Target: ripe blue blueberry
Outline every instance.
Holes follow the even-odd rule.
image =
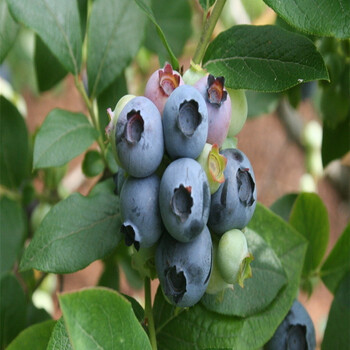
[[[231,148],[219,152],[227,158],[227,164],[224,171],[225,181],[221,184],[219,188],[211,197],[211,201],[210,214],[208,224],[209,228],[219,235],[234,228],[241,229],[245,227],[249,222],[254,212],[256,206],[257,196],[254,173],[250,162],[244,153],[240,150]]]
[[[316,347],[315,330],[311,318],[303,306],[299,301],[295,300],[290,310],[285,318],[278,328],[273,336],[267,344],[265,345],[264,350],[314,350]]]
[[[159,196],[159,200],[161,216],[164,224],[169,233],[176,239],[183,242],[188,242],[194,239],[202,231],[208,220],[210,204],[210,190],[206,174],[198,162],[190,158],[181,158],[172,162],[166,169],[161,180]]]
[[[197,89],[189,85],[182,85],[175,89],[168,99],[165,104],[163,115],[163,123],[164,137],[166,150],[171,158],[174,159],[181,157],[197,158],[201,152],[206,142],[208,131],[208,114],[206,104],[202,96]]]
[[[208,130],[207,143],[216,144],[220,147],[224,141],[228,133],[231,117],[231,103],[230,96],[224,87],[224,77],[218,77],[216,78],[210,74],[202,78],[195,83],[194,87],[197,88],[203,97],[206,103],[208,111],[208,120],[209,126]]]
[[[180,242],[176,240],[166,232],[162,236],[157,247],[155,260],[156,264],[156,268],[161,286],[164,294],[171,304],[181,307],[188,307],[192,306],[198,302],[204,294],[210,278],[212,267],[212,243],[210,233],[206,225],[203,230],[193,241],[186,243]]]
[[[116,146],[118,158],[122,166],[129,175],[136,177],[146,177],[154,173],[161,162],[164,152],[164,142],[161,116],[156,106],[148,99],[142,96],[138,96],[129,101],[121,111],[116,126]]]
[[[121,230],[125,237],[125,242],[128,246],[133,245],[137,249],[150,247],[156,243],[161,235],[163,228],[160,215],[158,201],[160,180],[158,176],[154,174],[145,178],[140,178],[128,177],[125,181],[120,194],[121,212],[122,223]]]

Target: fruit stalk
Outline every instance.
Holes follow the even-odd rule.
[[[75,83],[76,87],[81,95],[89,112],[93,126],[98,132],[99,136],[97,140],[97,142],[101,151],[102,158],[107,168],[107,162],[105,156],[105,146],[98,118],[94,110],[93,104],[92,102],[87,95],[83,84],[81,80],[76,76],[75,77]]]
[[[150,342],[152,347],[152,350],[157,350],[157,345],[155,328],[153,314],[151,296],[151,282],[149,277],[145,277],[144,283],[145,299],[145,319],[147,320],[149,335]]]
[[[215,3],[211,13],[208,12],[201,34],[196,50],[192,59],[193,64],[200,64],[203,58],[208,44],[216,24],[219,18],[223,8],[227,0],[217,0]]]

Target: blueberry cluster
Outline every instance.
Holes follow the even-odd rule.
[[[111,121],[106,130],[120,170],[115,176],[116,192],[120,196],[122,224],[121,229],[126,245],[133,246],[138,254],[153,259],[156,273],[165,296],[172,304],[182,307],[191,306],[198,302],[205,292],[216,293],[231,284],[243,281],[249,274],[249,262],[251,258],[242,229],[248,224],[254,212],[257,196],[253,169],[246,155],[236,148],[227,148],[223,146],[229,132],[232,108],[230,96],[224,86],[224,78],[205,75],[193,85],[186,84],[180,74],[167,63],[163,68],[154,72],[148,80],[143,96],[125,95],[118,103],[114,111],[109,110]],[[153,253],[144,254],[145,249]]]

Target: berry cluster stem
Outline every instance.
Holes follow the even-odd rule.
[[[147,321],[150,341],[152,348],[152,350],[157,350],[157,345],[155,327],[153,315],[152,305],[151,294],[151,283],[150,278],[146,277],[144,282],[145,298],[145,318]]]
[[[77,75],[76,77],[75,75],[75,83],[76,87],[81,95],[89,112],[93,126],[98,132],[99,136],[97,140],[97,142],[101,151],[103,161],[104,161],[107,167],[107,163],[105,157],[105,145],[103,140],[103,136],[101,130],[98,116],[95,112],[94,108],[93,101],[90,100],[86,93],[84,86],[82,82]]]
[[[208,44],[216,24],[219,18],[223,8],[227,0],[216,0],[216,1],[212,10],[210,14],[208,11],[201,34],[197,47],[192,60],[193,64],[200,64],[203,58]]]

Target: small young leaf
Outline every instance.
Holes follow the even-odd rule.
[[[29,2],[20,0],[7,0],[10,11],[16,20],[35,31],[58,59],[65,68],[68,71],[75,75],[79,75],[82,55],[82,43],[79,14],[76,0],[62,0],[58,1],[52,0],[33,0]]]
[[[327,209],[318,195],[314,193],[301,193],[295,201],[289,220],[290,224],[301,234],[306,238],[309,243],[303,267],[303,276],[306,277],[311,273],[317,269],[322,260],[326,250],[329,238],[329,223]]]
[[[214,4],[215,0],[199,0],[199,3],[203,9],[204,10],[206,11],[207,10]]]
[[[282,97],[280,93],[267,93],[250,90],[246,90],[246,95],[248,106],[248,118],[252,118],[262,116],[260,115],[272,113],[277,109],[278,103],[281,98]]]
[[[45,217],[41,224],[36,232],[34,237],[24,253],[20,265],[20,270],[26,270],[32,268],[45,272],[62,273],[69,273],[77,271],[85,267],[94,261],[110,254],[117,245],[120,239],[120,225],[119,200],[116,196],[105,193],[98,194],[90,197],[85,197],[76,193],[55,205]]]
[[[4,196],[0,197],[0,247],[0,275],[12,269],[23,247],[26,231],[25,217],[21,207],[18,203]]]
[[[350,272],[348,272],[340,282],[336,290],[329,314],[321,349],[323,350],[348,349],[350,342],[350,331],[349,333],[350,325]]]
[[[277,199],[270,207],[271,210],[282,218],[287,222],[289,221],[290,214],[295,201],[298,195],[297,193],[289,193]]]
[[[100,288],[93,288],[74,293],[64,294],[59,296],[59,300],[63,315],[70,339],[74,348],[88,350],[103,349],[108,350],[151,349],[150,343],[144,330],[138,321],[133,311],[130,303],[121,295],[111,290]]]
[[[91,150],[87,152],[86,153],[83,162],[82,166],[83,172],[87,177],[93,177],[98,175],[102,173],[104,169],[104,163],[102,158],[101,153],[95,150]]]
[[[333,36],[340,39],[345,39],[350,37],[350,4],[348,0],[341,0],[334,2],[330,1],[316,2],[312,0],[300,0],[290,1],[268,0],[263,1],[269,6],[288,23],[302,31],[320,36]]]
[[[46,350],[52,331],[55,325],[56,321],[50,320],[32,326],[26,329],[22,332],[19,335],[9,346],[6,350]]]
[[[19,26],[13,19],[9,12],[8,7],[6,0],[0,0],[0,16],[1,20],[0,25],[0,39],[1,37],[0,46],[0,64],[1,64],[10,50],[12,46],[16,39],[19,30]]]
[[[321,270],[321,276],[322,280],[329,290],[334,294],[340,282],[348,271],[350,271],[350,224],[348,224],[344,231],[336,243],[334,247],[323,264]]]
[[[259,204],[250,223],[249,227],[262,237],[274,251],[281,262],[288,280],[287,284],[277,295],[273,302],[266,308],[260,312],[244,318],[222,315],[209,311],[200,303],[189,309],[178,309],[171,305],[165,300],[159,287],[154,304],[154,311],[158,346],[169,350],[203,348],[225,348],[245,350],[260,348],[271,338],[277,327],[281,323],[291,306],[298,290],[303,258],[306,251],[306,241],[299,234],[280,218]],[[261,290],[262,295],[265,290]]]
[[[248,228],[245,233],[247,240],[249,252],[253,255],[254,259],[251,263],[252,277],[244,281],[244,289],[237,284],[234,285],[234,289],[227,288],[222,294],[213,295],[205,294],[201,301],[204,306],[209,310],[225,315],[245,317],[261,312],[264,309],[274,300],[281,289],[287,282],[287,278],[282,265],[279,259],[274,252],[258,234]],[[260,292],[264,289],[264,293]]]
[[[184,47],[192,32],[192,27],[191,22],[192,16],[190,4],[187,0],[168,1],[158,0],[153,0],[151,14],[149,17],[153,23],[148,25],[146,33],[145,46],[152,51],[165,57],[172,65],[175,70],[179,70],[179,64],[175,58],[182,55]],[[157,31],[160,38],[160,40],[155,39],[157,36]],[[139,3],[141,0],[135,0]],[[170,47],[172,50],[168,51]]]
[[[268,92],[279,92],[306,81],[319,80],[328,80],[328,74],[321,55],[311,41],[302,35],[290,32],[273,25],[260,26],[242,25],[236,25],[221,33],[209,44],[203,60],[203,67],[216,76],[225,76],[225,86],[235,89],[249,89]]]
[[[87,149],[98,136],[97,132],[88,121],[85,115],[79,113],[75,113],[60,109],[54,109],[48,114],[35,139],[34,150],[34,169],[49,167],[59,166],[63,165]]]
[[[328,123],[323,123],[322,151],[322,159],[323,167],[325,167],[332,161],[340,158],[346,154],[350,149],[349,139],[350,121],[350,110],[347,117],[343,122],[341,122],[335,127],[328,126]]]
[[[14,189],[19,187],[22,182],[29,174],[29,142],[27,128],[24,120],[15,106],[1,95],[0,98],[0,169],[0,181],[1,185]]]
[[[0,283],[0,348],[3,349],[26,327],[26,300],[24,292],[17,278],[12,274],[8,273],[1,276]]]
[[[73,348],[70,342],[70,340],[65,326],[63,317],[61,317],[56,323],[54,327],[49,341],[46,350],[73,350]]]
[[[116,79],[122,72],[130,62],[140,47],[144,34],[147,18],[134,1],[126,0],[115,1],[113,0],[102,0],[93,2],[90,17],[88,28],[87,57],[87,68],[89,92],[91,96],[96,97]]]
[[[57,59],[51,52],[42,40],[37,34],[35,37],[35,44],[34,59],[35,69],[39,91],[41,92],[49,90],[53,87],[67,75],[67,71],[66,70]]]

